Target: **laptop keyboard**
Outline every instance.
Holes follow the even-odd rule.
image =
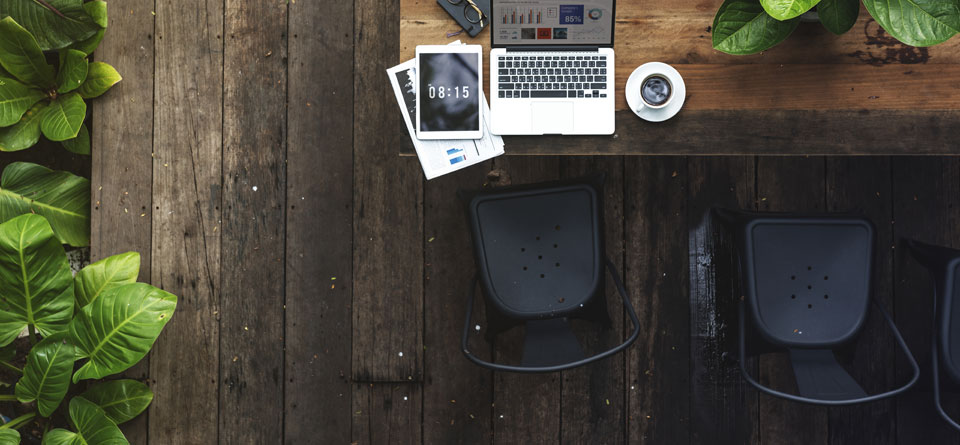
[[[499,98],[604,98],[609,93],[607,83],[607,57],[602,55],[586,56],[559,55],[555,56],[531,55],[511,55],[500,55],[497,60],[498,86],[497,94]]]

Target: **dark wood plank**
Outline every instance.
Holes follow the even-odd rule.
[[[570,444],[593,443],[625,443],[625,391],[624,378],[626,354],[620,354],[599,362],[562,373],[561,414],[561,442]],[[600,173],[606,173],[606,182],[604,192],[604,213],[606,252],[622,277],[624,251],[623,247],[624,231],[623,216],[624,161],[622,157],[566,157],[560,159],[560,171],[562,177],[579,177]],[[628,336],[624,331],[624,312],[620,296],[612,279],[606,275],[606,295],[609,312],[613,323],[610,330],[598,332],[595,326],[579,337],[586,351],[598,352],[620,343]],[[628,329],[633,328],[627,321]]]
[[[286,281],[284,401],[284,441],[289,444],[310,443],[349,443],[351,435],[351,386],[349,381],[351,361],[351,328],[353,212],[353,2],[334,2],[322,5],[314,2],[290,3],[289,8],[287,143],[286,236],[285,277]]]
[[[222,257],[220,323],[220,443],[275,443],[282,440],[284,359],[283,350],[284,235],[285,231],[284,205],[286,193],[284,151],[285,147],[287,14],[287,2],[247,2],[229,0],[225,3],[223,179],[221,246]]]
[[[488,443],[492,440],[491,407],[493,392],[493,373],[470,362],[463,356],[460,343],[464,319],[465,303],[472,281],[475,268],[470,237],[463,205],[456,195],[458,189],[475,190],[483,187],[493,162],[486,162],[456,173],[431,180],[425,184],[424,213],[424,281],[425,285],[424,326],[424,354],[423,427],[424,443],[453,444]],[[482,304],[475,304],[474,324],[481,327],[471,344],[478,348],[475,353],[486,350],[484,358],[489,359],[489,346],[483,338],[484,313]]]
[[[829,212],[855,212],[864,215],[874,222],[877,232],[875,269],[872,286],[872,297],[890,311],[893,307],[893,229],[890,219],[892,213],[891,182],[891,160],[887,157],[864,157],[860,158],[836,157],[826,159],[826,207]],[[850,351],[844,351],[841,357],[854,377],[871,395],[895,388],[895,341],[881,315],[871,306],[866,325]],[[829,443],[842,444],[863,441],[878,445],[896,443],[896,408],[894,399],[887,399],[879,402],[829,409]]]
[[[733,240],[710,214],[712,208],[753,209],[755,193],[755,159],[751,157],[691,157],[688,161],[688,190],[687,194],[690,265],[691,419],[691,443],[759,444],[758,393],[742,379],[738,363],[737,328],[741,292],[739,272]],[[756,376],[757,362],[751,359],[748,366]]]
[[[410,143],[407,131],[396,131],[402,121],[385,70],[397,63],[399,26],[395,15],[383,13],[398,9],[399,1],[358,0],[355,7],[354,148],[354,248],[353,307],[353,378],[357,381],[419,381],[422,377],[422,335],[423,317],[422,172],[416,159],[398,160],[394,155],[401,143]]]
[[[688,235],[681,228],[686,227],[687,215],[686,187],[687,183],[686,159],[682,157],[656,157],[652,158],[628,158],[625,163],[625,249],[626,253],[625,280],[642,327],[639,339],[627,352],[627,376],[628,438],[632,442],[683,444],[690,442],[690,424],[688,266]]]
[[[933,333],[933,283],[927,271],[919,265],[901,245],[896,246],[894,260],[894,306],[896,322],[921,368],[921,379],[911,391],[898,399],[896,408],[897,418],[896,432],[899,443],[960,443],[960,435],[940,419],[934,408],[930,374],[931,364],[930,343]],[[893,224],[895,240],[910,238],[930,243],[960,247],[960,204],[960,159],[906,157],[894,159],[893,164]],[[896,365],[896,382],[905,382],[911,371],[905,360],[898,354]],[[956,400],[955,396],[945,396],[945,401]]]
[[[155,443],[217,443],[218,413],[209,407],[218,405],[219,357],[220,226],[222,139],[223,2],[207,1],[185,11],[165,2],[157,5],[156,32],[156,100],[154,108],[153,219],[152,279],[155,285],[180,296],[176,315],[154,347],[150,368],[155,396],[149,421],[150,440]]]
[[[825,211],[825,160],[820,157],[788,158],[760,157],[758,161],[757,178],[758,210],[765,211],[820,212]],[[827,441],[828,425],[827,408],[801,404],[761,394],[759,404],[760,438],[765,443],[788,444],[804,444],[823,443]],[[785,353],[765,354],[759,361],[759,382],[769,387],[795,392],[795,380]]]
[[[352,416],[353,434],[352,445],[407,444],[413,445],[422,443],[421,436],[421,410],[422,386],[420,382],[408,383],[354,383],[353,412]]]
[[[128,251],[138,251],[141,255],[140,281],[149,281],[151,269],[151,223],[154,209],[151,196],[152,178],[154,71],[154,0],[133,0],[111,9],[113,20],[100,47],[96,51],[95,58],[113,65],[125,79],[92,103],[93,128],[91,128],[92,164],[91,260],[95,261],[111,255]],[[147,442],[147,415],[124,424],[122,429],[131,443],[143,444]],[[124,373],[128,377],[146,381],[149,370],[149,357]]]

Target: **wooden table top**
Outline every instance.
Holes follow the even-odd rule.
[[[804,23],[783,43],[759,55],[733,56],[712,50],[710,27],[721,0],[622,0],[617,3],[615,44],[616,60],[617,130],[615,136],[567,137],[507,137],[507,154],[960,154],[960,93],[960,36],[935,47],[919,48],[903,45],[884,32],[862,7],[858,23],[842,37],[831,34],[818,23]],[[642,121],[627,109],[623,92],[628,77],[636,67],[652,60],[671,64],[682,74],[688,92],[681,114],[661,124]],[[401,0],[399,58],[403,61],[414,57],[417,44],[444,44],[456,40],[491,47],[488,28],[472,39],[464,33],[450,38],[446,35],[460,29],[435,0]],[[489,80],[484,75],[485,88],[489,95]]]

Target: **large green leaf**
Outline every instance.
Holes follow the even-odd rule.
[[[73,377],[74,384],[82,379],[101,378],[123,371],[135,364],[146,355],[175,310],[177,296],[144,283],[132,283],[106,290],[90,304],[84,307],[69,325],[71,341],[76,345],[80,358],[90,358],[76,372]]]
[[[9,17],[0,20],[0,63],[5,70],[24,83],[41,88],[48,88],[54,86],[55,75],[53,67],[48,64],[35,38],[15,21]]]
[[[109,418],[118,425],[130,420],[144,411],[149,405],[153,398],[153,392],[144,384],[135,380],[114,380],[96,384],[80,396],[100,406]]]
[[[18,400],[23,403],[27,403],[37,400],[38,412],[44,417],[49,417],[60,404],[70,385],[70,377],[75,359],[74,347],[65,341],[65,335],[61,333],[47,338],[33,347],[28,354],[26,365],[23,370],[23,376],[16,384],[15,393]]]
[[[77,137],[86,115],[86,104],[81,96],[75,92],[60,96],[55,100],[51,102],[41,122],[41,130],[44,136],[53,141],[62,141]]]
[[[122,285],[136,282],[139,272],[141,258],[138,252],[128,252],[105,258],[83,268],[74,278],[75,295],[78,305],[82,308],[95,300],[105,291]]]
[[[817,10],[820,21],[826,29],[835,34],[840,35],[848,31],[856,22],[859,15],[860,0],[823,0],[817,5]]]
[[[769,15],[778,20],[783,21],[797,17],[811,9],[818,4],[821,0],[760,0],[761,5]]]
[[[894,37],[904,43],[915,46],[929,46],[944,42],[960,31],[960,0],[863,0],[864,5],[873,18],[889,33]]]
[[[792,19],[787,21],[778,21],[765,12],[758,0],[726,0],[719,9],[715,17],[712,34],[712,42],[715,49],[729,54],[740,55],[751,54],[766,50],[783,41],[795,30],[799,23],[799,18]]]
[[[86,78],[88,69],[88,65],[87,54],[81,51],[72,49],[65,49],[60,52],[60,70],[57,77],[58,93],[63,95],[80,87]]]
[[[18,123],[8,127],[0,128],[0,151],[8,152],[12,152],[30,148],[38,142],[41,134],[40,124],[48,106],[46,102],[40,102],[27,111]]]
[[[74,302],[71,270],[64,250],[44,217],[27,213],[0,224],[0,313],[0,346],[9,344],[29,325],[33,325],[46,337],[65,331],[73,314]]]
[[[129,445],[118,426],[107,417],[103,410],[94,403],[81,397],[74,397],[69,403],[69,411],[71,422],[78,432],[73,432],[59,428],[48,431],[44,434],[42,445]]]
[[[86,39],[71,45],[71,48],[79,50],[87,54],[91,54],[99,45],[103,38],[108,23],[107,6],[106,2],[98,0],[88,2],[84,3],[84,8],[87,12],[101,28],[92,36]]]
[[[0,445],[18,445],[20,442],[20,436],[18,431],[14,429],[4,429],[0,431]]]
[[[83,6],[83,0],[45,0],[41,2],[37,0],[0,0],[0,17],[10,16],[33,34],[44,51],[63,48],[77,41],[89,38],[100,28],[91,16],[87,12]]]
[[[91,144],[89,131],[84,123],[81,128],[76,138],[66,140],[61,142],[61,143],[65,149],[73,153],[83,155],[91,155]]]
[[[87,77],[81,86],[78,91],[83,98],[88,99],[94,98],[103,94],[107,91],[114,85],[122,80],[122,78],[115,68],[108,64],[101,62],[92,62],[89,66]]]
[[[0,222],[21,214],[34,213],[45,217],[62,243],[80,247],[89,245],[90,195],[89,180],[64,171],[54,171],[32,163],[16,162],[6,166],[0,179]]]
[[[25,85],[17,80],[0,76],[0,127],[7,127],[19,122],[24,113],[32,106],[42,99],[46,97],[43,91]]]

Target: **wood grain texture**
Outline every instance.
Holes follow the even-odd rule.
[[[285,285],[286,299],[285,324],[284,439],[287,444],[314,443],[349,443],[351,435],[351,386],[349,381],[351,357],[351,317],[353,246],[353,28],[353,2],[301,2],[289,4],[289,28],[287,128],[287,155]]]
[[[282,440],[284,358],[283,347],[285,215],[285,153],[287,6],[285,2],[246,2],[229,0],[225,3],[224,34],[224,74],[223,183],[221,245],[222,271],[221,275],[220,374],[220,443],[275,443]]]
[[[641,334],[635,345],[627,351],[626,379],[627,383],[628,440],[632,442],[683,444],[690,442],[689,328],[688,283],[688,257],[675,252],[688,252],[688,234],[679,228],[685,226],[687,218],[686,188],[687,184],[687,165],[684,157],[652,157],[648,158],[627,158],[625,165],[625,250],[627,254],[624,274],[627,287],[641,324]]]
[[[422,202],[422,171],[415,158],[398,160],[394,154],[402,142],[409,139],[408,133],[400,131],[381,131],[380,128],[398,128],[401,117],[395,101],[385,70],[397,64],[399,25],[394,15],[382,13],[399,7],[398,1],[358,0],[355,5],[354,146],[354,245],[353,308],[363,308],[353,312],[353,362],[352,373],[354,381],[419,381],[422,377],[423,287]]]
[[[219,375],[220,241],[222,136],[223,2],[207,1],[186,10],[162,3],[157,5],[156,66],[154,121],[153,203],[151,276],[154,284],[179,296],[176,314],[154,347],[150,373],[155,396],[150,417],[150,441],[156,443],[216,443],[218,439],[218,412],[209,408],[218,405]]]
[[[421,410],[422,386],[418,381],[413,383],[355,383],[353,390],[353,411],[352,415],[353,437],[351,444],[364,445],[394,444],[399,445],[409,444],[413,445],[422,443],[421,426]]]
[[[758,420],[758,393],[742,379],[738,362],[737,327],[741,289],[736,247],[730,235],[710,213],[716,207],[731,209],[752,209],[754,205],[756,172],[754,157],[690,157],[688,161],[688,190],[687,194],[690,267],[691,443],[751,444],[760,442]],[[748,368],[757,376],[756,359],[749,359]]]
[[[154,208],[151,195],[152,181],[154,122],[154,0],[132,0],[111,10],[111,17],[117,18],[112,23],[95,55],[95,59],[112,64],[125,79],[92,103],[92,121],[95,127],[91,129],[92,157],[91,186],[91,259],[95,261],[111,255],[134,250],[141,254],[140,281],[149,282],[151,270],[151,224]],[[149,410],[147,414],[123,425],[123,430],[130,443],[147,444]],[[127,377],[146,381],[149,373],[149,356],[123,374]]]

